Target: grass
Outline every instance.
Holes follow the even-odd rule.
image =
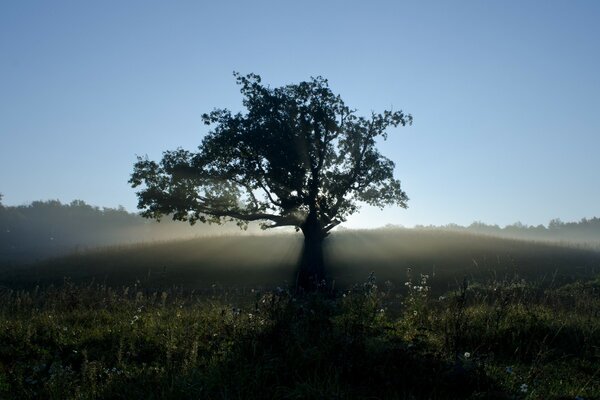
[[[231,292],[196,293],[182,289],[154,291],[138,286],[114,288],[96,284],[81,286],[67,281],[63,286],[23,291],[4,290],[0,316],[0,397],[10,399],[38,398],[51,399],[133,398],[296,399],[458,399],[519,399],[600,398],[600,279],[554,287],[544,287],[517,279],[477,284],[464,282],[459,289],[435,298],[430,289],[431,277],[407,276],[405,285],[395,288],[388,282],[378,285],[373,274],[366,282],[347,290],[296,296],[285,290],[242,294]]]
[[[332,279],[319,293],[295,295],[292,277],[301,241],[292,235],[216,238],[105,248],[0,272],[0,399],[192,399],[600,399],[600,253],[589,250],[448,232],[398,230],[365,232],[339,232],[328,239],[326,251]]]
[[[411,229],[388,229],[369,231],[348,231],[334,232],[325,242],[326,261],[332,282],[338,287],[350,287],[373,271],[382,282],[388,280],[398,285],[403,284],[406,269],[411,267],[415,274],[428,274],[435,277],[431,284],[433,292],[439,295],[447,291],[456,289],[464,277],[477,281],[498,280],[517,274],[530,281],[567,283],[597,275],[600,271],[600,252],[546,243],[539,243],[452,232]],[[217,237],[113,247],[87,251],[22,267],[0,268],[0,285],[16,288],[31,288],[38,285],[60,284],[64,276],[77,283],[88,283],[93,279],[111,286],[132,285],[138,280],[150,288],[178,287],[211,290],[213,286],[243,288],[261,287],[272,289],[295,281],[295,271],[302,243],[301,235],[281,234],[280,235]]]

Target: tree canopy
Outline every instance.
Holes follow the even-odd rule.
[[[203,139],[197,153],[182,149],[164,152],[160,163],[139,156],[129,182],[134,187],[142,187],[137,193],[142,216],[159,219],[167,214],[178,220],[220,223],[231,219],[242,226],[250,221],[260,221],[263,228],[292,226],[302,230],[305,235],[324,237],[336,226],[357,210],[360,203],[381,207],[392,204],[405,208],[408,199],[398,180],[394,178],[394,163],[379,152],[375,145],[378,138],[386,139],[388,127],[404,126],[412,123],[412,116],[401,111],[374,112],[368,117],[357,116],[356,111],[346,106],[341,97],[332,92],[326,79],[317,76],[308,81],[276,88],[263,85],[259,75],[233,73],[243,96],[244,112],[233,113],[226,109],[216,109],[202,116],[204,123],[214,127]]]

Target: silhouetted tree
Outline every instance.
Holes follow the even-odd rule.
[[[412,124],[412,116],[401,111],[385,111],[381,114],[373,113],[368,118],[356,116],[355,111],[347,107],[339,96],[332,93],[325,78],[318,77],[306,82],[275,88],[262,85],[260,76],[253,74],[244,76],[234,73],[241,90],[246,113],[233,113],[226,109],[217,109],[202,116],[204,123],[215,127],[203,140],[197,153],[180,149],[165,152],[159,163],[138,156],[130,182],[134,187],[143,186],[137,194],[143,217],[159,219],[168,214],[177,220],[217,223],[232,220],[242,227],[250,221],[260,221],[263,229],[284,226],[293,226],[304,233],[304,247],[297,283],[305,289],[324,279],[323,241],[330,231],[358,209],[359,202],[380,207],[395,204],[405,208],[408,198],[393,175],[394,163],[380,154],[376,147],[376,139],[387,139],[386,128]]]

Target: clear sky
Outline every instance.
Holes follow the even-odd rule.
[[[476,220],[503,225],[519,221],[537,226],[557,217],[567,221],[600,215],[600,1],[281,1],[53,1],[0,1],[0,188],[5,204],[14,205],[45,199],[82,200],[98,206],[136,208],[135,192],[126,184],[137,154],[159,159],[162,151],[177,148],[195,149],[209,128],[202,124],[200,115],[217,107],[241,110],[241,97],[231,71],[259,73],[270,86],[295,83],[320,74],[329,79],[331,88],[361,115],[391,107],[413,113],[414,126],[390,131],[390,139],[381,145],[382,152],[396,162],[396,174],[410,198],[408,210],[390,208],[383,211],[366,208],[347,222],[346,227],[370,227],[388,224],[469,224]]]

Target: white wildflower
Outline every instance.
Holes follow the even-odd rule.
[[[527,393],[528,389],[528,385],[524,383],[520,386],[520,391],[523,393]]]

